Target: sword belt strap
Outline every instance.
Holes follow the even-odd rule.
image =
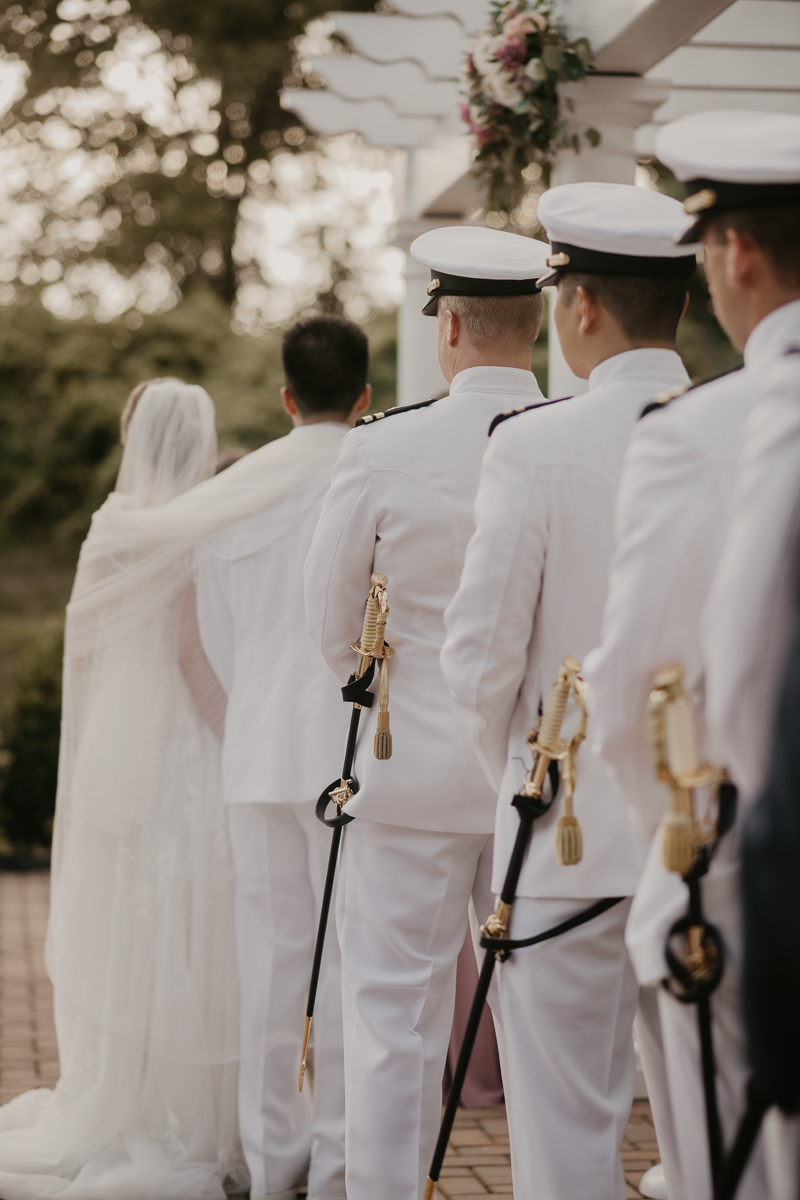
[[[357,703],[363,707],[369,708],[373,705],[375,696],[367,690],[373,681],[375,670],[375,659],[371,659],[370,663],[362,676],[358,677],[353,673],[350,677],[347,684],[341,688],[343,702],[348,703]]]
[[[488,950],[504,952],[506,956],[515,950],[524,948],[550,940],[586,923],[618,904],[626,898],[622,896],[601,899],[588,908],[547,930],[529,938],[516,940],[495,938],[483,935],[480,942],[481,947]]]

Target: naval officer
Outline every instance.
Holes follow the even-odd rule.
[[[721,320],[733,343],[743,348],[747,365],[757,363],[756,405],[745,426],[730,523],[703,621],[709,732],[713,753],[729,770],[739,789],[739,806],[746,811],[766,786],[779,691],[794,634],[800,577],[800,116],[785,114],[719,114],[713,127],[716,156],[703,166],[717,202],[699,215],[707,217],[707,254]],[[787,1119],[774,1109],[765,1125],[765,1151],[773,1196],[795,1200],[798,1194],[798,1118]],[[684,177],[695,174],[705,126],[674,131]]]
[[[440,1122],[442,1079],[453,1017],[456,961],[466,933],[470,897],[479,921],[491,912],[490,871],[495,792],[481,772],[441,673],[438,654],[444,639],[443,612],[455,592],[473,525],[473,506],[489,425],[499,410],[543,401],[530,367],[532,347],[541,325],[542,301],[535,279],[544,272],[547,247],[541,242],[486,228],[457,227],[431,231],[414,242],[410,253],[432,271],[425,310],[438,337],[439,361],[451,389],[446,397],[367,418],[345,438],[306,567],[306,602],[310,630],[339,681],[348,679],[372,571],[387,575],[390,610],[385,637],[394,649],[389,668],[393,757],[378,762],[373,756],[374,715],[364,723],[355,769],[361,787],[346,809],[355,819],[346,830],[337,899],[337,918],[343,965],[348,1200],[419,1200]]]
[[[590,384],[587,394],[511,416],[494,431],[483,465],[476,507],[476,532],[468,548],[460,587],[444,618],[448,632],[441,663],[488,779],[500,792],[497,812],[493,890],[500,892],[519,821],[511,803],[528,765],[527,739],[564,655],[580,658],[598,642],[613,538],[613,513],[619,474],[632,426],[653,394],[689,383],[673,344],[695,262],[695,248],[674,244],[687,223],[680,204],[663,195],[626,185],[585,183],[556,187],[543,196],[537,213],[552,242],[552,280],[558,288],[553,314],[567,364]],[[639,993],[624,943],[624,926],[646,850],[630,829],[624,801],[606,766],[584,745],[578,765],[574,810],[583,828],[583,861],[562,867],[554,856],[555,807],[537,822],[521,876],[509,934],[514,940],[529,937],[585,912],[601,899],[620,898],[614,906],[550,942],[516,952],[498,968],[501,1062],[508,1110],[515,1194],[551,1200],[611,1200],[625,1190],[619,1151],[633,1097],[634,1067],[631,1031]],[[670,1106],[662,1103],[662,1141],[669,1141]],[[657,1048],[658,1030],[650,1024],[648,1045]]]
[[[585,665],[593,699],[593,730],[601,753],[613,767],[642,833],[654,840],[628,925],[627,942],[641,983],[657,988],[683,1175],[690,1200],[709,1200],[711,1184],[696,1014],[658,986],[667,974],[664,950],[668,929],[686,911],[687,891],[680,876],[666,871],[658,829],[664,809],[664,789],[654,779],[647,733],[646,707],[655,672],[668,661],[682,664],[685,687],[695,702],[700,758],[717,754],[708,742],[703,709],[704,677],[700,639],[700,620],[724,540],[743,427],[753,410],[762,373],[782,346],[790,325],[770,257],[771,208],[782,193],[743,183],[752,172],[754,185],[762,165],[785,157],[798,142],[799,119],[764,113],[705,113],[667,125],[657,136],[656,155],[688,184],[687,210],[696,218],[686,234],[706,243],[706,268],[716,314],[736,347],[744,350],[745,368],[696,388],[649,413],[636,427],[623,471],[617,511],[617,539],[601,646]],[[728,963],[722,984],[712,997],[719,1111],[724,1139],[729,1148],[743,1107],[747,1072],[739,1011],[738,869],[734,835],[723,839],[701,888],[707,918],[723,930]],[[754,1200],[768,1194],[762,1148],[757,1146],[738,1196]],[[747,269],[731,258],[732,248],[741,247],[741,229],[746,229]],[[756,304],[748,282],[754,265],[765,289]],[[727,588],[723,606],[738,603],[735,590]],[[749,571],[741,586],[748,592],[756,583]]]

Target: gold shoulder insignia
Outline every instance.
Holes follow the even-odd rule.
[[[641,419],[653,412],[661,410],[668,406],[673,400],[682,396],[691,389],[691,384],[681,385],[658,394],[645,406],[640,414],[639,419]]]
[[[435,403],[440,397],[436,397],[416,404],[397,407],[381,412],[360,417],[356,422],[355,428],[362,428],[399,414],[425,408]]]
[[[545,400],[529,405],[517,407],[505,410],[494,417],[489,427],[488,436],[491,437],[497,427],[505,421],[514,416],[537,409],[549,406],[573,397],[562,397],[554,400]]]

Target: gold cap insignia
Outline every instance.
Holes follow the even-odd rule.
[[[710,208],[718,202],[718,195],[712,188],[705,188],[686,198],[684,205],[684,209],[688,215],[694,215]]]
[[[571,262],[570,257],[567,253],[559,252],[548,257],[546,261],[546,266],[553,268],[562,267],[567,265]]]
[[[426,289],[426,293],[430,296],[433,292],[437,288],[441,287],[441,281],[438,279],[433,279]]]

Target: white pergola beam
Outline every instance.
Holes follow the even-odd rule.
[[[800,47],[800,4],[781,0],[738,0],[691,38],[694,45],[739,45],[751,47],[774,47],[783,48]]]
[[[766,49],[690,45],[681,47],[658,64],[650,73],[651,77],[669,79],[672,88],[699,88],[739,90],[741,109],[748,106],[747,98],[750,91],[797,91],[800,80],[800,50]]]
[[[572,36],[587,36],[595,51],[595,68],[598,72],[643,74],[673,51],[687,42],[713,19],[730,6],[733,0],[564,0],[559,13],[566,21]]]
[[[469,47],[469,39],[462,25],[456,19],[446,16],[421,18],[383,14],[337,12],[330,15],[335,33],[345,41],[355,53],[376,63],[389,63],[407,60],[418,63],[430,80],[453,80],[458,78],[465,54]]]
[[[339,96],[352,101],[381,98],[387,101],[398,114],[406,116],[445,117],[458,103],[457,85],[451,81],[429,79],[418,63],[407,61],[395,63],[380,64],[355,56],[312,57],[307,64],[308,68],[325,82],[330,90]]]
[[[378,147],[393,147],[410,150],[429,140],[436,129],[438,122],[432,119],[399,116],[385,100],[377,99],[355,102],[346,100],[327,91],[312,89],[286,89],[281,94],[281,105],[284,109],[295,112],[310,129],[322,134],[333,135],[350,132],[359,132],[369,144]]]
[[[488,24],[488,0],[394,0],[393,6],[399,13],[419,17],[428,17],[442,15],[455,17],[468,32],[475,32]]]

